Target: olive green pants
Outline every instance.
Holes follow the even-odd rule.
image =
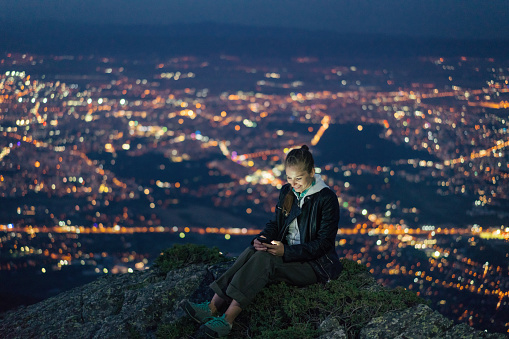
[[[308,262],[292,262],[284,263],[282,257],[273,255],[264,251],[257,251],[251,246],[242,252],[233,265],[222,275],[210,285],[214,292],[227,301],[235,300],[244,308],[253,301],[257,293],[261,291],[268,283],[272,282],[283,281],[296,286],[306,286],[317,282],[318,280],[314,271]]]

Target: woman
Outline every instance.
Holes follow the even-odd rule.
[[[247,305],[254,301],[257,293],[270,282],[282,281],[299,286],[304,286],[319,282],[326,282],[339,276],[342,267],[335,249],[335,240],[338,228],[339,216],[339,206],[337,196],[324,182],[319,175],[315,174],[313,157],[305,144],[301,149],[294,149],[288,153],[284,163],[288,183],[281,188],[274,220],[269,222],[261,233],[226,272],[210,285],[215,294],[210,302],[197,304],[186,301],[183,305],[184,310],[194,319],[203,324],[200,328],[211,337],[226,336],[230,331],[234,320]]]

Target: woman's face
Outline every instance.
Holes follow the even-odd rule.
[[[311,185],[314,177],[314,169],[310,172],[308,172],[304,169],[299,166],[290,166],[285,168],[288,183],[290,183],[292,187],[296,192],[301,193]]]

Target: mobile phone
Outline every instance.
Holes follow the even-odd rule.
[[[271,244],[271,241],[273,241],[266,238],[260,237],[255,238],[262,243]]]

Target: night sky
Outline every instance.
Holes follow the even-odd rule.
[[[509,0],[0,0],[0,21],[12,23],[20,23],[44,20],[55,20],[66,22],[133,24],[216,23],[229,23],[265,27],[294,27],[315,30],[325,29],[343,33],[368,33],[403,36],[416,36],[473,39],[509,38]]]

